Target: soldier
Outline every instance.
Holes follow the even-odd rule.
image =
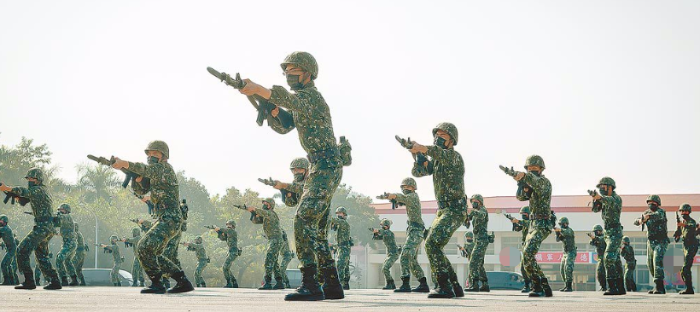
[[[406,210],[408,227],[406,231],[407,238],[400,255],[402,286],[394,291],[396,292],[421,292],[426,293],[430,291],[425,275],[417,259],[417,254],[422,242],[424,238],[425,226],[422,217],[421,206],[419,197],[416,192],[417,188],[417,182],[412,178],[409,177],[402,180],[401,187],[402,193],[397,193],[387,194],[387,199],[394,201],[398,204],[406,206]],[[419,286],[413,289],[410,286],[410,282],[411,272],[419,282]]]
[[[8,224],[10,218],[3,214],[0,217],[0,239],[2,239],[3,247],[6,251],[6,253],[1,263],[3,280],[2,285],[17,285],[19,282],[13,279],[15,274],[12,265],[16,258],[17,246],[15,242],[15,237],[11,228]]]
[[[39,265],[35,262],[34,268],[35,282],[36,285],[39,285],[41,280],[42,276],[41,270]],[[49,261],[54,258],[54,256],[53,252],[50,251],[48,255]],[[47,276],[44,276],[44,282],[50,283],[49,282],[51,281],[45,277]]]
[[[630,244],[630,239],[628,236],[624,236],[622,240],[621,255],[626,261],[625,270],[625,278],[626,290],[629,291],[636,292],[637,288],[634,278],[635,274],[634,273],[636,266],[636,260],[632,246]],[[692,292],[692,286],[691,289]]]
[[[29,260],[30,256],[33,250],[39,266],[44,275],[50,279],[50,283],[43,289],[52,290],[61,289],[62,287],[57,275],[48,258],[48,244],[50,240],[54,235],[54,230],[53,217],[51,212],[53,204],[48,189],[43,183],[45,179],[43,171],[39,168],[31,168],[25,177],[28,182],[28,187],[10,187],[4,184],[0,185],[0,191],[5,192],[11,192],[23,198],[28,198],[31,203],[32,213],[34,217],[35,225],[20,244],[17,259],[20,271],[25,275],[25,282],[21,285],[14,288],[19,289],[36,289],[34,277]]]
[[[590,245],[595,246],[598,257],[597,266],[596,265],[597,278],[600,285],[600,291],[607,291],[606,283],[606,279],[604,261],[605,252],[606,248],[606,244],[605,239],[603,233],[603,228],[600,224],[596,224],[593,229],[593,235],[589,235],[590,239]]]
[[[262,224],[265,236],[268,240],[268,243],[265,260],[265,268],[264,285],[257,289],[262,290],[285,289],[283,279],[280,273],[278,258],[283,241],[282,238],[282,232],[278,216],[274,210],[275,204],[273,198],[268,198],[262,201],[263,208],[259,209],[254,207],[248,207],[248,211],[256,213],[256,217],[252,220],[254,224]],[[271,283],[273,272],[276,282],[274,288]]]
[[[120,249],[117,244],[118,241],[120,241],[117,235],[111,235],[110,238],[110,245],[100,244],[100,247],[111,254],[113,258],[113,267],[110,273],[111,280],[114,286],[121,287],[120,274],[119,276],[120,266],[124,259],[121,255]]]
[[[386,285],[382,290],[391,290],[396,289],[394,280],[391,275],[391,268],[399,257],[400,250],[397,246],[394,233],[390,229],[392,221],[385,218],[380,221],[380,229],[373,229],[373,239],[378,240],[382,240],[384,243],[387,251],[387,255],[383,264],[382,269],[386,281]]]
[[[73,259],[73,264],[78,278],[80,282],[79,285],[82,286],[86,286],[85,280],[83,274],[83,268],[84,260],[86,255],[89,250],[89,246],[85,242],[83,235],[79,230],[79,226],[78,223],[75,223],[76,243],[76,251],[75,256]]]
[[[58,254],[56,261],[56,265],[61,281],[62,286],[78,286],[79,284],[73,263],[73,259],[77,248],[75,230],[74,232],[75,224],[70,214],[71,212],[71,207],[67,204],[63,204],[59,207],[58,222],[60,230],[59,234],[63,239],[63,244],[62,248]],[[71,281],[69,284],[67,276],[71,275]]]
[[[294,207],[299,203],[299,199],[303,191],[306,179],[308,175],[309,163],[306,158],[301,157],[293,160],[290,165],[290,170],[293,174],[294,178],[292,183],[285,183],[275,180],[273,188],[280,190],[281,196],[285,204],[289,207]]]
[[[128,162],[115,157],[116,161],[112,167],[116,169],[127,169],[145,178],[150,178],[150,189],[145,189],[137,177],[136,183],[131,182],[135,193],[143,195],[150,190],[151,195],[149,199],[153,202],[155,209],[154,214],[157,220],[141,240],[137,251],[139,260],[152,283],[149,287],[142,289],[141,293],[153,293],[162,294],[166,292],[161,280],[164,275],[169,275],[175,279],[177,283],[168,293],[178,293],[192,291],[194,288],[180,267],[164,254],[165,248],[175,236],[181,235],[184,219],[179,203],[179,188],[176,173],[172,166],[167,162],[169,158],[169,149],[166,143],[162,141],[152,141],[145,150],[148,157],[148,164]]]
[[[647,202],[648,208],[639,219],[635,220],[634,224],[638,226],[641,225],[646,225],[647,229],[647,265],[651,275],[654,277],[655,287],[647,293],[651,294],[665,294],[664,279],[665,278],[663,260],[665,254],[669,243],[670,242],[667,235],[667,219],[665,210],[660,207],[661,201],[659,195],[648,195]]]
[[[289,241],[286,232],[282,229],[282,237],[283,241],[280,250],[280,255],[282,259],[279,265],[280,273],[282,276],[285,288],[291,288],[288,277],[286,273],[287,268],[294,256],[294,253],[290,251],[289,245]]]
[[[603,177],[597,185],[598,190],[600,194],[596,191],[588,191],[593,200],[592,209],[593,212],[601,212],[604,223],[606,248],[604,257],[605,273],[608,289],[603,295],[622,295],[626,294],[622,273],[622,267],[619,252],[620,251],[623,228],[620,222],[620,216],[622,208],[622,199],[615,193],[616,183],[611,177]]]
[[[292,293],[285,296],[286,301],[307,301],[345,298],[339,279],[337,270],[329,249],[327,239],[327,227],[331,200],[342,178],[343,164],[349,165],[349,155],[342,155],[336,143],[329,107],[313,83],[318,74],[318,64],[311,54],[304,52],[292,52],[284,61],[281,66],[287,78],[287,82],[294,93],[289,92],[280,86],[274,86],[269,90],[247,79],[245,87],[239,91],[248,96],[256,95],[276,106],[267,122],[273,130],[282,134],[289,133],[293,128],[284,127],[278,117],[286,108],[290,111],[302,146],[307,153],[310,166],[308,177],[299,201],[294,223],[297,256],[301,262],[302,286]],[[322,271],[325,280],[322,290],[316,278],[317,268]]]
[[[342,288],[345,290],[349,290],[349,265],[351,248],[353,245],[352,239],[350,236],[350,226],[347,220],[348,217],[346,208],[341,206],[341,207],[336,208],[336,218],[332,218],[330,224],[332,230],[336,231],[336,242],[338,249],[338,260],[337,269],[339,274],[339,278],[342,284]]]
[[[687,288],[678,294],[694,294],[692,279],[692,274],[690,269],[693,264],[694,258],[698,251],[698,230],[697,223],[690,215],[692,209],[690,205],[685,203],[678,208],[683,220],[677,223],[678,230],[674,236],[676,242],[683,240],[684,262],[681,272],[681,276]]]
[[[224,229],[217,227],[213,230],[217,233],[217,237],[221,240],[226,242],[228,247],[228,252],[227,257],[222,268],[227,283],[223,288],[238,288],[238,284],[235,277],[231,271],[231,266],[237,257],[241,255],[241,251],[237,245],[237,233],[235,229],[236,225],[234,220],[230,220],[226,222],[226,228]]]
[[[136,251],[134,252],[134,258],[132,266],[132,279],[133,277],[132,287],[136,287],[139,286],[144,287],[144,282],[145,280],[143,270],[138,260]],[[141,239],[140,230],[139,228],[132,228],[132,238],[123,237],[120,241],[124,242],[126,247],[132,246],[134,251],[138,250],[138,243]]]
[[[206,284],[202,276],[202,272],[206,267],[211,260],[207,257],[205,248],[203,244],[203,239],[201,236],[197,236],[194,243],[183,243],[184,246],[186,246],[188,251],[195,251],[198,263],[195,273],[196,286],[206,288]]]
[[[415,163],[412,172],[413,176],[418,177],[433,175],[435,194],[439,209],[433,222],[426,241],[426,250],[431,267],[435,271],[438,287],[427,296],[431,298],[450,298],[463,296],[463,289],[460,285],[455,272],[450,262],[444,254],[443,249],[457,229],[466,221],[466,196],[464,190],[464,162],[461,155],[453,148],[458,142],[458,130],[453,124],[445,122],[437,125],[432,131],[434,139],[434,145],[424,146],[414,142],[410,151],[415,158],[419,155],[426,155],[431,158],[421,163]]]
[[[463,246],[458,246],[461,256],[465,258],[469,261],[468,280],[470,283],[469,287],[465,287],[465,291],[467,288],[471,288],[474,278],[471,274],[472,270],[471,269],[472,261],[471,259],[475,245],[473,232],[467,231],[464,236],[465,238],[465,242]]]
[[[527,186],[531,193],[526,193],[518,192],[516,198],[522,201],[529,200],[530,218],[529,231],[525,242],[523,254],[523,263],[528,276],[531,280],[533,290],[529,293],[529,297],[552,297],[552,291],[548,281],[537,262],[535,257],[538,252],[542,242],[550,235],[553,227],[551,205],[550,207],[552,187],[550,182],[542,173],[546,168],[542,157],[535,155],[531,155],[526,160],[524,167],[528,172],[515,172],[514,179],[519,182]]]
[[[565,286],[559,291],[566,292],[573,292],[572,286],[574,265],[577,253],[577,248],[575,242],[575,234],[569,225],[569,221],[567,217],[561,217],[559,221],[560,228],[555,228],[556,241],[563,243],[564,254],[561,261],[560,267],[560,271],[562,278],[565,282]]]
[[[523,206],[519,212],[521,215],[522,221],[514,218],[510,221],[513,223],[513,231],[520,231],[522,234],[520,249],[521,253],[521,264],[520,262],[521,271],[524,281],[524,286],[520,293],[528,293],[531,291],[530,284],[531,286],[531,281],[525,269],[524,263],[523,261],[524,257],[523,250],[524,252],[524,247],[529,230],[529,222],[530,224],[529,215],[530,213],[529,206]]]
[[[182,200],[179,206],[181,213],[183,217],[183,221],[180,229],[180,233],[176,235],[169,241],[164,250],[163,255],[170,260],[179,267],[182,268],[178,253],[179,251],[180,241],[182,237],[182,233],[187,231],[187,213],[189,209],[186,203],[186,199],[182,199]],[[170,274],[163,274],[162,282],[166,288],[170,288]]]
[[[470,259],[470,287],[463,289],[469,292],[477,292],[481,291],[486,292],[490,291],[486,274],[484,267],[484,259],[486,250],[489,243],[489,236],[487,232],[488,220],[488,214],[487,210],[483,205],[483,196],[479,194],[475,194],[469,199],[473,209],[467,216],[466,227],[469,228],[473,222],[474,225],[473,232],[475,243]],[[478,286],[481,281],[481,287]]]

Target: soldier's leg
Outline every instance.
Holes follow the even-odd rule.
[[[116,285],[119,281],[119,263],[114,261],[113,266],[110,272],[111,281],[116,287]]]
[[[58,280],[58,276],[57,272],[53,267],[50,261],[48,244],[50,239],[54,236],[53,232],[43,233],[43,239],[40,240],[36,248],[35,253],[37,262],[42,273],[47,281]]]
[[[654,274],[654,278],[662,280],[665,278],[664,269],[663,259],[665,255],[668,243],[658,243],[654,248],[654,253],[653,251],[654,257],[653,262],[655,267]]]
[[[616,279],[621,277],[620,266],[617,262],[621,262],[620,257],[621,235],[615,232],[609,234],[606,231],[605,240],[607,245],[606,247],[604,260],[605,270],[606,271],[605,275],[608,280]]]
[[[225,260],[222,268],[224,276],[228,287],[231,283],[231,277],[232,275],[230,270],[233,260],[233,251],[229,251],[229,252],[226,259]]]
[[[426,251],[431,265],[435,271],[438,287],[435,292],[430,294],[428,298],[450,298],[454,296],[453,288],[452,284],[459,281],[449,281],[455,275],[450,262],[445,255],[443,251],[444,246],[447,244],[454,233],[462,224],[466,216],[464,211],[457,208],[443,208],[438,211],[436,219],[433,221],[430,232],[426,240]]]
[[[77,246],[75,241],[71,241],[70,244],[70,248],[68,253],[66,256],[66,260],[65,265],[67,273],[68,271],[69,276],[73,277],[76,276],[76,270],[74,264],[74,259],[76,254]]]
[[[85,252],[81,251],[77,256],[75,261],[76,273],[79,278],[81,280],[81,284],[84,279],[83,272],[83,268],[85,256]]]
[[[17,255],[18,269],[25,275],[34,275],[32,267],[30,265],[30,257],[31,253],[35,250],[42,238],[42,235],[34,229],[27,234],[27,236],[20,242],[19,249]],[[34,266],[37,268],[39,267],[38,263]]]
[[[288,248],[287,247],[287,252],[284,253],[282,260],[280,264],[280,273],[282,276],[285,285],[289,285],[289,280],[286,271],[291,260],[292,260],[293,255],[294,254],[290,252]],[[283,242],[283,244],[288,244],[287,242]]]
[[[402,277],[410,277],[411,273],[417,280],[426,277],[422,269],[417,260],[417,253],[423,239],[422,236],[422,230],[412,230],[409,234],[409,236],[403,248],[401,256]]]
[[[172,260],[164,255],[165,248],[172,239],[180,233],[181,221],[170,218],[165,218],[162,220],[158,220],[144,236],[139,243],[138,250],[138,257],[140,262],[149,278],[159,277],[163,274],[174,274],[180,272],[181,268]],[[176,253],[171,251],[171,256]]]
[[[2,268],[3,284],[8,285],[12,284],[13,283],[12,278],[13,280],[12,273],[12,257],[14,256],[14,252],[13,252],[9,250],[8,251],[3,258],[1,265]]]
[[[195,279],[197,284],[201,284],[204,283],[204,279],[202,278],[202,274],[203,270],[206,266],[206,260],[201,260],[199,261],[195,271]]]
[[[349,268],[350,247],[343,246],[339,248],[338,253],[337,269],[339,274],[339,280],[342,282],[349,280],[349,275],[348,277]]]
[[[182,268],[179,258],[179,249],[180,243],[182,236],[182,232],[178,231],[168,243],[165,248],[163,255],[174,263],[178,267]],[[169,276],[167,273],[163,275]]]
[[[654,250],[652,246],[652,242],[648,240],[647,243],[647,267],[651,276],[654,277],[655,273],[655,271],[654,273],[655,267],[653,262],[654,256]]]
[[[683,281],[688,285],[689,281],[692,285],[692,276],[691,269],[693,262],[698,250],[698,245],[688,247],[684,247],[684,266],[682,267],[681,274]]]
[[[273,239],[271,245],[272,253],[270,261],[271,261],[270,265],[272,266],[272,273],[274,276],[276,283],[276,287],[279,289],[284,289],[284,283],[282,274],[280,270],[279,261],[279,256],[281,247],[282,249],[282,245],[283,239]]]
[[[598,281],[601,287],[601,290],[606,291],[607,289],[606,284],[606,280],[604,262],[604,253],[603,255],[599,255],[598,264],[597,262],[596,269]]]
[[[573,282],[573,273],[575,265],[576,253],[577,252],[571,252],[567,257],[567,267],[566,274],[568,283],[569,282]]]
[[[264,263],[264,270],[265,268],[264,276],[266,283],[270,283],[277,260],[278,251],[273,246],[274,244],[273,239],[268,239]]]
[[[531,226],[525,242],[524,250],[523,252],[524,256],[523,260],[528,277],[531,279],[532,289],[530,296],[535,297],[540,297],[545,295],[545,289],[548,285],[545,284],[546,279],[542,271],[535,258],[535,257],[539,250],[542,242],[544,240],[549,236],[550,232],[549,228],[541,226]]]
[[[68,273],[66,269],[66,259],[68,254],[70,250],[70,245],[66,242],[68,241],[64,240],[63,245],[56,258],[56,268],[60,278],[65,280],[68,274]]]

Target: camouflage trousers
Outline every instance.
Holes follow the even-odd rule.
[[[182,232],[180,232],[171,239],[166,246],[163,255],[179,267],[183,268],[179,259],[179,249],[180,243],[182,236]],[[165,276],[169,276],[171,274],[164,274]]]
[[[111,270],[110,273],[111,282],[114,283],[120,283],[119,272],[121,268],[121,261],[115,261]]]
[[[5,281],[14,280],[15,271],[13,269],[13,264],[16,260],[16,256],[17,250],[16,245],[11,248],[7,248],[6,254],[3,258],[1,265],[2,275]]]
[[[604,249],[599,251],[598,252],[598,261],[596,267],[596,272],[598,281],[603,285],[605,285],[606,281],[606,275],[604,261],[605,251]]]
[[[144,281],[144,274],[143,269],[140,264],[137,258],[135,256],[132,266],[132,275],[133,281],[135,284],[139,280],[142,284]]]
[[[447,207],[439,209],[433,222],[425,244],[426,251],[431,267],[436,275],[445,274],[452,277],[455,273],[451,263],[445,255],[443,249],[447,244],[456,230],[463,224],[466,218],[466,202],[462,199],[458,204],[451,207]]]
[[[684,282],[687,286],[688,281],[692,281],[692,274],[690,270],[693,264],[696,255],[698,251],[698,246],[699,245],[695,244],[690,246],[683,246],[684,258],[684,264],[681,271],[681,277]]]
[[[401,278],[410,278],[411,274],[417,279],[425,277],[424,273],[418,262],[417,257],[418,250],[423,240],[424,228],[410,227],[407,230],[407,238],[402,250],[400,257],[401,271]]]
[[[536,260],[536,256],[540,248],[541,244],[551,233],[551,227],[548,220],[531,220],[529,231],[526,237],[523,253],[523,261],[528,277],[532,280],[538,281],[539,279],[546,278]]]
[[[395,253],[389,253],[383,262],[382,271],[385,277],[386,281],[393,281],[393,277],[391,275],[391,269],[392,267],[398,259],[400,255],[401,254]]]
[[[650,274],[654,277],[655,280],[664,279],[665,277],[663,259],[665,255],[669,242],[667,241],[663,241],[647,240],[647,265],[649,269]]]
[[[54,269],[49,259],[49,250],[48,246],[49,242],[54,235],[53,223],[45,222],[37,223],[24,239],[20,242],[17,258],[19,269],[25,275],[33,274],[29,258],[31,253],[34,251],[37,264],[43,274],[50,279],[58,278],[57,273]]]
[[[61,278],[76,275],[75,269],[73,263],[73,258],[75,254],[77,247],[75,239],[72,237],[63,237],[63,244],[62,248],[59,252],[56,259],[56,265],[58,273]]]
[[[292,259],[294,255],[294,253],[290,252],[288,247],[287,247],[285,252],[281,252],[282,259],[279,265],[279,270],[283,280],[283,282],[288,283],[290,282],[286,273],[288,266]],[[282,250],[285,250],[284,245],[289,243],[285,241],[283,244],[283,246]]]
[[[624,276],[625,280],[625,286],[626,284],[628,288],[632,285],[635,285],[635,277],[636,261],[632,262],[626,262],[625,267],[625,272]]]
[[[351,248],[348,244],[343,246],[339,246],[338,251],[338,259],[337,268],[339,276],[339,280],[342,282],[349,282],[350,277],[349,270],[350,258]]]
[[[177,259],[177,250],[183,221],[180,217],[165,215],[159,218],[148,231],[139,242],[137,251],[139,260],[149,278],[159,275],[171,275],[181,271],[181,267],[176,263]]]
[[[573,275],[574,265],[577,254],[576,248],[575,250],[569,251],[564,251],[560,265],[560,272],[562,279],[566,282],[573,282]]]
[[[73,263],[76,273],[76,274],[80,279],[84,279],[83,272],[83,268],[85,257],[87,252],[86,250],[81,248],[82,249],[77,249],[76,252],[75,256],[73,259]],[[135,262],[139,262],[136,259]]]
[[[478,280],[482,282],[487,282],[488,280],[484,266],[484,261],[486,250],[489,244],[487,235],[483,237],[475,237],[475,245],[470,257],[469,269],[469,273],[470,281],[474,280]]]
[[[203,280],[202,273],[204,269],[205,269],[209,262],[209,259],[198,259],[198,263],[195,272],[195,278],[196,284],[200,284],[205,283],[204,278]]]
[[[269,238],[266,253],[264,264],[265,270],[265,277],[272,277],[273,273],[275,278],[281,278],[280,269],[278,259],[280,251],[282,247],[282,243],[284,242],[282,238]]]
[[[622,226],[604,230],[604,237],[606,245],[604,260],[605,272],[606,279],[617,279],[622,277],[622,264],[620,256],[620,251],[622,239]]]
[[[332,168],[320,168],[319,163],[313,163],[306,181],[303,192],[300,198],[294,221],[294,234],[297,256],[302,267],[317,265],[322,269],[334,266],[334,261],[328,245],[328,232],[329,210],[332,198],[342,178],[342,167]]]
[[[238,249],[229,249],[229,251],[225,260],[222,268],[224,276],[227,282],[232,282],[236,281],[234,275],[231,271],[231,267],[233,262],[235,261],[238,256]]]

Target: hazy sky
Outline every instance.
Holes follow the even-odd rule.
[[[0,144],[14,145],[24,136],[48,144],[61,168],[60,177],[75,182],[75,166],[89,153],[145,162],[143,150],[149,141],[160,138],[170,144],[172,166],[203,182],[213,195],[229,187],[252,188],[271,196],[274,190],[257,182],[258,176],[290,180],[289,161],[303,155],[296,131],[283,136],[255,124],[256,113],[244,96],[207,74],[206,66],[248,77],[264,85],[286,85],[279,64],[291,51],[304,50],[314,54],[320,67],[317,85],[331,108],[336,136],[345,135],[353,145],[353,165],[345,168],[343,181],[359,192],[373,196],[385,190],[397,191],[401,180],[410,174],[412,159],[392,138],[398,133],[424,143],[432,143],[431,130],[439,121],[455,122],[461,135],[456,149],[465,157],[467,193],[491,196],[515,194],[515,182],[498,170],[499,163],[521,168],[528,154],[543,155],[555,195],[582,194],[606,174],[616,179],[620,194],[700,193],[700,1],[316,1],[15,1],[1,0],[0,9]],[[418,179],[421,199],[434,199],[431,177]]]

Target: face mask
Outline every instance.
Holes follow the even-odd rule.
[[[405,195],[407,195],[411,193],[412,193],[412,191],[408,189],[402,189],[402,193]]]
[[[296,75],[288,74],[286,76],[287,83],[293,91],[294,90],[298,90],[302,88],[303,86],[303,84],[299,81],[301,76],[300,75]]]
[[[472,202],[472,206],[474,209],[478,209],[479,207],[479,203],[477,202]]]
[[[653,211],[655,211],[659,208],[658,207],[655,203],[650,203],[649,205],[648,203],[648,208]]]
[[[541,172],[539,171],[531,171],[529,172],[538,177],[542,176],[541,175]]]
[[[32,181],[28,181],[28,187],[32,187],[37,186],[36,182]]]
[[[149,156],[147,160],[148,164],[155,164],[159,162],[159,159],[157,157],[153,156]]]
[[[604,187],[599,187],[599,189],[598,189],[600,194],[602,195],[606,195],[608,194],[607,189],[603,188]]]
[[[294,176],[294,181],[296,182],[300,182],[304,180],[305,176],[305,174],[303,173],[295,173]]]
[[[446,144],[446,140],[444,138],[437,136],[436,136],[434,140],[434,145],[440,147],[440,148],[444,148],[446,147],[445,142]]]
[[[521,216],[523,220],[529,220],[529,215],[522,214]]]
[[[472,242],[473,240],[469,238],[470,239],[466,239],[467,242]]]
[[[265,210],[269,210],[270,208],[271,207],[267,204],[263,204],[263,209]]]
[[[567,228],[568,226],[568,224],[560,224],[561,228]]]
[[[682,217],[687,220],[687,219],[691,219],[690,218],[689,214],[682,214]]]

